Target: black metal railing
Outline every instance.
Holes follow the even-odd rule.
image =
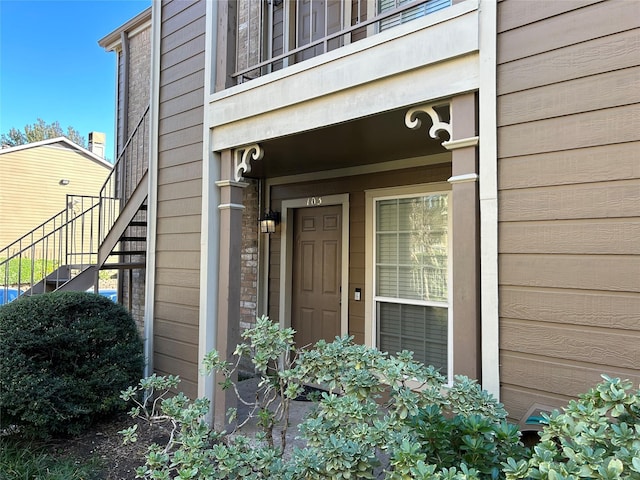
[[[123,148],[111,172],[104,183],[98,196],[67,195],[66,208],[14,242],[0,250],[0,305],[23,295],[30,295],[56,289],[89,267],[98,264],[99,250],[106,236],[117,220],[121,210],[136,189],[148,169],[149,157],[149,105]]]
[[[364,0],[270,0],[266,2],[248,2],[238,16],[238,31],[236,61],[236,71],[233,76],[238,84],[300,62],[394,27],[450,6],[452,0],[377,0],[375,12],[368,12],[371,3]]]
[[[104,183],[100,191],[100,207],[99,240],[101,244],[117,220],[122,208],[127,202],[148,169],[149,157],[149,105],[145,111],[119,154],[112,171]]]
[[[0,251],[0,304],[24,294],[28,295],[48,291],[48,285],[52,285],[56,288],[68,281],[96,261],[98,249],[98,232],[99,198],[94,196],[66,195],[67,205],[65,209]]]

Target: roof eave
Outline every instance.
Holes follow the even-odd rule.
[[[151,23],[151,7],[148,8],[113,31],[98,41],[98,44],[107,51],[113,51],[118,49],[121,44],[121,34],[124,32],[132,32]]]
[[[105,159],[88,150],[65,137],[61,136],[40,141],[16,146],[2,149],[0,149],[0,155],[33,148],[50,145],[56,143],[60,143],[60,142],[68,144],[71,148],[88,157],[92,160],[112,170],[113,165]]]

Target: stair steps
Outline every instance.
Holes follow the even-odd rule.
[[[146,241],[146,237],[136,236],[122,236],[124,237],[120,237],[120,242],[144,242]]]

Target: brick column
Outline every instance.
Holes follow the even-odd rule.
[[[235,164],[233,151],[227,150],[221,153],[221,180],[216,183],[220,190],[220,203],[218,207],[220,215],[219,234],[219,241],[218,303],[216,336],[215,347],[222,359],[230,360],[239,339],[241,272],[242,229],[243,199],[243,190],[249,184],[235,179]],[[215,428],[224,428],[226,421],[225,416],[228,408],[236,406],[237,400],[232,390],[222,390],[218,383],[223,379],[217,375],[215,382],[213,413]]]

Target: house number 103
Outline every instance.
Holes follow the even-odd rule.
[[[322,197],[309,197],[308,199],[307,197],[306,204],[308,206],[320,206],[322,203]]]

